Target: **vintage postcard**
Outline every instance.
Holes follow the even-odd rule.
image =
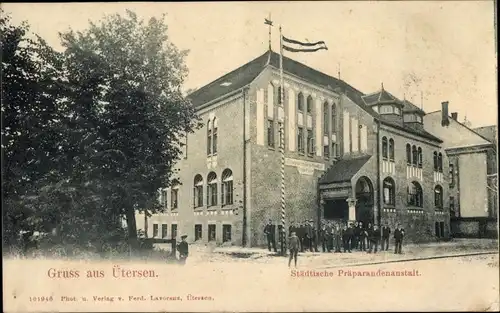
[[[497,64],[496,1],[261,1],[243,2],[3,3],[1,9],[3,298],[4,312],[187,312],[499,311],[497,136]]]

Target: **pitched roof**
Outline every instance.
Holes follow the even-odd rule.
[[[195,91],[188,95],[188,97],[193,105],[196,107],[216,99],[227,94],[237,90],[249,84],[262,72],[266,65],[268,60],[268,53],[266,53],[232,71],[210,83]]]
[[[384,89],[383,88],[379,91],[365,96],[361,96],[365,104],[369,106],[374,105],[380,103],[387,103],[389,102],[401,104],[402,102],[396,97]]]
[[[371,155],[367,155],[358,158],[352,159],[344,159],[340,160],[332,165],[320,179],[319,182],[321,184],[338,183],[343,182],[349,182],[352,178],[366,163],[372,156]]]
[[[260,56],[208,84],[188,95],[193,105],[197,107],[237,90],[248,85],[265,69],[268,64],[279,69],[280,55],[273,51],[269,50]],[[421,129],[410,127],[387,120],[366,104],[363,97],[370,97],[371,95],[365,96],[365,94],[344,81],[328,75],[287,57],[283,55],[283,68],[284,72],[297,76],[311,83],[333,91],[338,89],[362,109],[375,118],[380,120],[385,124],[423,137],[435,141],[441,142],[440,139]],[[381,99],[397,99],[395,96],[382,89]],[[376,93],[378,100],[379,92]]]
[[[496,144],[497,140],[497,126],[496,125],[492,125],[488,126],[484,126],[471,129],[480,135],[484,138],[495,144]]]
[[[423,114],[425,114],[425,112],[420,108],[414,104],[409,101],[405,99],[405,100],[402,101],[403,105],[403,111],[406,112],[417,112]]]

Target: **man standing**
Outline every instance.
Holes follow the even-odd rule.
[[[331,252],[333,248],[333,232],[334,230],[332,226],[332,222],[330,220],[327,224],[326,229],[327,252]]]
[[[322,253],[327,252],[328,239],[328,235],[327,228],[324,222],[323,221],[322,226],[320,232],[319,231],[320,240],[322,248]]]
[[[272,224],[272,220],[270,219],[269,218],[268,224],[265,226],[264,231],[265,234],[267,239],[268,250],[271,251],[271,245],[275,253],[276,252],[277,252],[276,246],[275,235],[275,225]]]
[[[298,229],[297,234],[296,234],[299,239],[300,247],[300,251],[303,252],[304,252],[305,231],[304,224],[305,223],[301,223],[298,225]]]
[[[335,248],[334,252],[339,253],[341,252],[341,247],[343,239],[343,232],[339,225],[338,224],[335,226],[334,235],[334,244]]]
[[[181,238],[181,242],[177,245],[177,249],[179,252],[179,262],[181,265],[185,265],[189,252],[189,247],[187,242],[186,241],[187,235],[182,235]]]
[[[404,229],[400,226],[402,225],[398,224],[397,227],[394,232],[395,246],[395,254],[402,254],[402,242],[405,234]]]
[[[359,251],[366,251],[366,231],[364,227],[362,222],[359,222],[357,231],[358,241],[358,247]]]
[[[344,230],[343,235],[344,233],[343,240],[344,248],[344,252],[348,252],[351,253],[352,243],[353,234],[353,230],[352,223],[351,223],[348,228],[345,224],[344,226]]]
[[[352,233],[351,244],[351,248],[354,249],[358,248],[359,242],[359,224],[356,220],[352,226]],[[351,226],[351,225],[352,224],[348,225]]]
[[[389,240],[391,231],[390,227],[386,224],[382,227],[382,238],[381,247],[381,251],[383,250],[387,251],[389,246]],[[384,248],[385,245],[385,250]]]
[[[371,253],[373,248],[374,248],[374,253],[377,253],[379,241],[380,239],[380,230],[379,230],[377,225],[374,225],[373,228],[368,231],[369,237],[369,243],[370,241],[369,248],[369,253]]]
[[[318,233],[316,227],[315,229],[314,221],[312,220],[310,220],[311,230],[311,242],[312,248],[311,246],[311,251],[318,252]]]
[[[368,249],[369,250],[371,249],[371,245],[372,241],[370,241],[370,233],[372,233],[374,229],[374,225],[373,227],[371,223],[368,223],[368,225],[364,232],[365,236],[365,240],[368,246],[367,250]]]
[[[295,232],[292,232],[290,238],[289,236],[288,242],[290,253],[290,255],[288,265],[290,267],[292,259],[294,259],[295,267],[297,267],[297,260],[299,245],[299,238],[297,237]]]

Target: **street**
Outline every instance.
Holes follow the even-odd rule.
[[[195,258],[184,266],[163,264],[158,262],[123,262],[24,260],[6,260],[4,264],[4,295],[5,311],[32,310],[45,310],[83,311],[90,310],[123,311],[180,311],[203,310],[246,311],[354,311],[463,310],[498,311],[499,281],[498,255],[486,255],[393,263],[364,266],[351,266],[323,269],[299,266],[296,271],[312,271],[318,274],[307,277],[298,275],[287,267],[287,259],[276,256],[272,262],[264,263],[248,261],[234,262],[200,262]],[[53,279],[48,277],[47,272],[51,268],[66,271],[79,272],[79,278]],[[152,277],[138,277],[127,274],[142,271],[153,273]],[[29,297],[53,297],[52,301],[30,302]],[[102,277],[88,277],[88,270],[105,273]],[[123,273],[119,278],[112,274],[118,265]],[[63,301],[62,296],[77,301]],[[418,275],[409,275],[418,271]]]

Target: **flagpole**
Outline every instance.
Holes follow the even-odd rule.
[[[285,220],[286,214],[285,189],[285,151],[284,120],[285,118],[284,113],[284,89],[283,66],[283,44],[282,29],[280,24],[279,30],[280,32],[280,94],[279,113],[278,117],[279,121],[280,137],[281,168],[281,225],[282,229],[281,234],[281,253],[284,257],[286,254],[286,242],[285,244],[286,236]]]

